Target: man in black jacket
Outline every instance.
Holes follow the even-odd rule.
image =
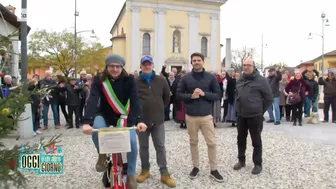
[[[282,75],[280,71],[273,68],[269,69],[269,74],[268,78],[269,84],[271,88],[273,96],[273,104],[269,107],[268,112],[270,120],[266,121],[269,123],[274,123],[274,125],[280,125],[280,121],[281,117],[280,112],[280,99],[279,82],[281,81],[282,77]],[[275,110],[275,117],[273,111],[273,110]],[[274,105],[274,109],[273,107]]]
[[[252,140],[253,150],[253,161],[255,166],[252,171],[252,174],[259,174],[262,170],[262,145],[261,134],[263,127],[263,115],[272,104],[273,100],[273,96],[271,88],[267,79],[260,75],[255,69],[253,60],[249,59],[243,62],[243,68],[244,71],[242,76],[238,81],[237,79],[236,92],[237,98],[236,109],[238,116],[238,124],[237,126],[238,134],[237,138],[238,142],[238,156],[239,162],[234,166],[234,170],[238,170],[245,166],[246,139],[249,131]]]
[[[75,124],[76,128],[79,128],[80,122],[79,123],[80,113],[80,107],[81,103],[80,94],[82,92],[83,86],[80,86],[76,85],[76,78],[71,78],[70,80],[70,84],[67,84],[64,89],[67,93],[66,103],[68,107],[68,122],[69,124],[68,129],[74,128],[73,127],[73,114],[75,114]]]
[[[215,129],[213,123],[212,111],[214,102],[220,99],[221,93],[218,83],[214,75],[209,73],[204,70],[204,56],[200,53],[193,53],[191,56],[191,63],[193,67],[192,71],[184,76],[179,83],[176,94],[177,100],[185,101],[186,113],[186,122],[188,126],[188,132],[190,139],[190,147],[193,164],[193,168],[189,175],[192,180],[197,177],[199,172],[199,168],[198,135],[200,129],[203,134],[208,147],[208,154],[210,165],[210,174],[217,182],[224,182],[223,178],[217,170],[216,147],[216,142]]]
[[[95,129],[100,129],[108,127],[111,125],[117,127],[132,127],[136,125],[139,132],[146,131],[147,127],[142,121],[141,111],[137,89],[134,77],[129,75],[124,68],[126,63],[124,58],[117,54],[111,54],[107,56],[105,61],[106,65],[104,70],[102,73],[95,77],[91,87],[91,91],[90,96],[87,102],[87,106],[85,110],[85,115],[83,121],[83,132],[86,134],[93,134],[92,139],[99,154],[99,140],[97,132],[93,133],[92,127]],[[136,172],[137,156],[137,139],[135,130],[130,130],[130,136],[131,152],[127,152],[127,181],[129,189],[137,189],[137,184],[135,176]],[[106,175],[106,154],[100,154],[96,164],[96,171],[101,172],[105,172]],[[111,187],[111,183],[104,179],[104,186],[107,188]],[[100,105],[97,113],[97,106],[100,100]]]

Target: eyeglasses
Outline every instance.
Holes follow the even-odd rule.
[[[108,65],[107,67],[110,69],[120,69],[123,68],[119,65]]]

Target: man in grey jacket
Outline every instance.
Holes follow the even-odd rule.
[[[200,53],[193,53],[191,56],[191,63],[193,67],[192,71],[184,76],[179,83],[176,94],[177,100],[185,101],[186,116],[185,120],[188,127],[187,127],[190,140],[190,145],[193,169],[188,176],[192,179],[197,178],[199,171],[199,160],[198,141],[199,129],[202,133],[208,146],[208,154],[210,166],[210,176],[219,182],[224,182],[223,178],[217,170],[216,147],[216,142],[215,129],[213,124],[212,109],[214,102],[220,99],[221,94],[219,86],[215,76],[205,71],[203,67],[204,65],[204,56]]]
[[[237,99],[236,108],[238,115],[238,123],[237,127],[238,133],[237,139],[238,149],[238,156],[239,162],[234,166],[234,170],[238,170],[245,166],[245,162],[246,158],[245,154],[246,148],[246,139],[249,131],[251,137],[253,149],[253,157],[254,167],[251,174],[259,174],[262,170],[262,145],[261,134],[263,127],[263,115],[272,104],[273,102],[273,95],[268,80],[256,72],[254,63],[252,59],[247,59],[243,64],[243,69],[244,71],[242,76],[237,82],[236,89]]]

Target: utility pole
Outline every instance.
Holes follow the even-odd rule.
[[[75,0],[75,10],[74,17],[75,15],[74,26],[74,52],[75,50],[74,55],[74,66],[75,78],[77,78],[77,17],[79,14],[77,11],[77,0]]]
[[[27,27],[27,0],[21,0],[21,6],[22,10],[21,15],[21,26],[20,31],[21,49],[21,78],[24,85],[24,89],[23,87],[24,93],[27,89],[27,84],[28,80],[27,78],[28,66],[27,47],[27,32],[28,34]]]
[[[264,45],[263,38],[263,34],[262,32],[261,39],[261,71],[263,74],[263,65],[264,67],[263,62],[264,64],[263,59],[263,55]]]

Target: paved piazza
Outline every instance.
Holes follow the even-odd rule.
[[[264,171],[258,176],[254,176],[250,174],[253,165],[251,156],[252,150],[251,141],[248,139],[247,162],[247,167],[239,171],[233,171],[232,167],[237,161],[237,150],[236,141],[237,133],[235,128],[227,127],[227,124],[223,124],[217,128],[218,160],[219,170],[225,178],[225,183],[218,183],[212,180],[209,176],[209,168],[207,154],[207,148],[203,138],[200,134],[199,148],[200,148],[201,173],[197,179],[193,180],[188,179],[188,175],[192,168],[189,147],[187,131],[179,129],[179,126],[171,121],[165,123],[166,131],[166,146],[169,169],[174,179],[176,179],[178,189],[201,189],[205,188],[212,189],[240,189],[244,188],[249,189],[336,189],[336,124],[328,123],[330,124],[309,125],[306,124],[302,127],[294,127],[289,123],[284,123],[278,127],[271,124],[264,124],[263,140],[264,150],[263,154],[264,164]],[[96,161],[97,155],[90,137],[82,134],[81,129],[77,129],[67,130],[63,128],[59,130],[50,129],[42,135],[48,139],[54,135],[62,133],[62,142],[65,159],[65,174],[58,176],[40,176],[31,172],[25,172],[25,174],[30,181],[28,189],[72,189],[84,187],[90,189],[98,189],[103,188],[101,183],[102,173],[95,173],[94,166]],[[159,178],[159,171],[156,164],[155,151],[151,143],[150,152],[151,156],[152,172],[150,179],[139,185],[138,189],[159,189],[168,187],[161,184]],[[7,139],[3,141],[8,145],[16,142],[12,139]],[[39,136],[29,140],[32,142],[38,142]],[[24,143],[28,140],[20,140],[15,143]],[[138,157],[138,172],[139,174],[140,162]]]

